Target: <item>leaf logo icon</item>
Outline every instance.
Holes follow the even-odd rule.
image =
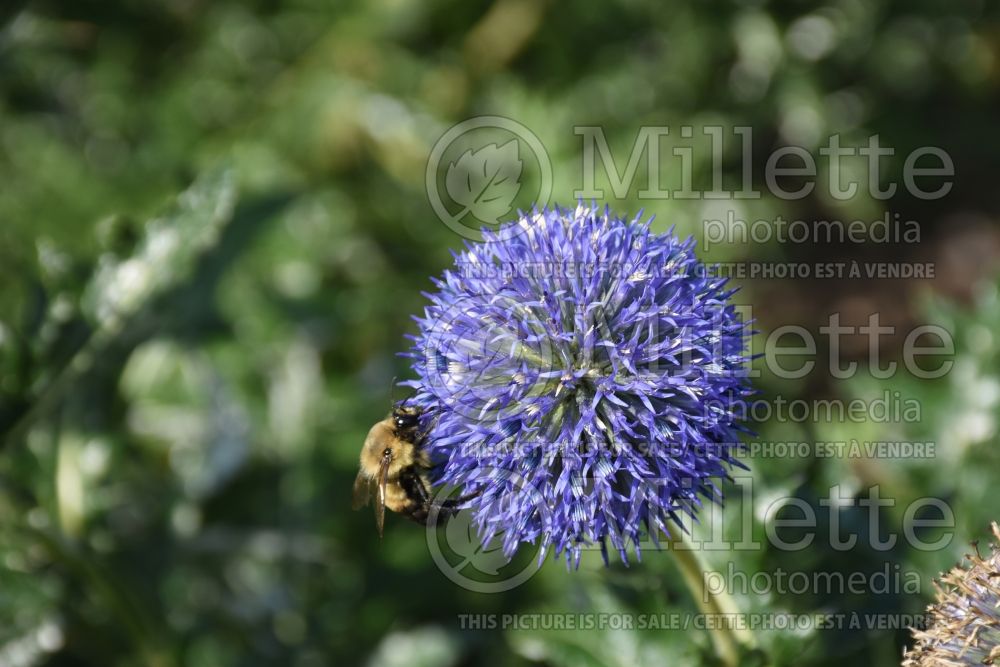
[[[485,223],[498,224],[500,218],[510,212],[512,203],[520,188],[519,180],[524,165],[520,159],[517,139],[513,139],[502,146],[490,144],[477,151],[468,150],[460,156],[458,160],[450,164],[447,171],[445,184],[449,197],[465,208],[455,219],[459,219],[468,213]]]
[[[462,512],[450,519],[446,525],[446,539],[449,546],[456,554],[462,557],[462,561],[454,565],[454,569],[458,572],[463,571],[466,566],[470,565],[478,572],[493,576],[498,576],[501,568],[510,561],[503,553],[500,537],[495,537],[486,545],[482,544],[475,531],[470,512]]]

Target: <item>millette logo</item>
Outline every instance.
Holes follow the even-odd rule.
[[[547,152],[538,137],[521,123],[499,116],[481,116],[468,119],[452,127],[441,136],[432,148],[426,168],[426,186],[431,206],[440,219],[451,229],[465,238],[482,241],[482,226],[495,226],[508,217],[519,194],[530,195],[526,200],[543,205],[548,202],[552,189],[552,168]],[[507,235],[518,233],[518,229],[509,227],[503,233]],[[522,192],[529,183],[538,183],[528,192]]]

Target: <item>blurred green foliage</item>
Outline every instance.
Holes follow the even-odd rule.
[[[885,519],[898,528],[905,501],[927,495],[946,497],[956,510],[959,536],[981,537],[988,519],[1000,517],[996,452],[999,380],[995,289],[979,286],[989,253],[946,263],[955,228],[980,249],[993,241],[1000,137],[995,130],[1000,74],[1000,7],[990,0],[773,2],[753,1],[579,3],[571,9],[548,2],[180,0],[125,1],[43,0],[8,3],[0,12],[0,366],[0,665],[319,665],[716,664],[704,631],[462,631],[459,614],[696,611],[669,556],[649,551],[641,565],[605,567],[590,553],[577,573],[550,561],[526,584],[502,594],[477,594],[456,586],[432,563],[423,531],[392,516],[380,545],[369,515],[347,510],[358,452],[368,427],[388,411],[392,377],[408,375],[401,353],[426,290],[462,241],[433,216],[423,186],[429,147],[454,122],[487,112],[515,118],[541,137],[554,166],[554,199],[567,204],[581,184],[579,125],[602,125],[615,155],[627,155],[641,125],[753,125],[755,156],[788,142],[814,149],[833,133],[854,146],[877,133],[902,156],[919,145],[942,145],[954,159],[958,176],[951,196],[932,203],[897,196],[890,208],[920,221],[923,251],[942,261],[932,285],[788,282],[745,284],[763,333],[792,321],[816,330],[828,312],[863,299],[863,308],[896,310],[897,322],[937,321],[956,331],[956,368],[942,381],[807,378],[799,381],[760,378],[764,397],[876,396],[886,389],[923,401],[920,424],[755,424],[760,440],[934,439],[940,456],[934,460],[866,461],[803,459],[750,461],[756,499],[793,496],[814,504],[837,482],[860,496],[874,483],[900,502]],[[743,611],[916,613],[931,595],[930,578],[966,550],[964,537],[942,552],[891,551],[709,552],[710,564],[745,571],[871,571],[890,561],[921,574],[921,595],[738,597]],[[760,643],[776,665],[896,664],[906,631],[761,632]],[[745,218],[880,217],[887,204],[863,196],[839,202],[818,193],[801,201],[759,200],[738,203]],[[639,201],[636,188],[610,205],[622,212],[645,209],[686,234],[720,210],[700,201]],[[885,258],[898,248],[753,246],[753,259]],[[724,174],[737,179],[742,157],[732,141],[723,151]],[[710,151],[698,150],[695,188],[711,183]],[[865,533],[867,515],[843,508],[844,532]],[[742,247],[721,246],[712,259],[745,259]],[[727,525],[744,515],[737,492],[725,510]],[[763,516],[749,507],[756,536],[763,535]],[[902,159],[890,160],[886,178],[898,180]],[[931,286],[943,294],[918,299]]]

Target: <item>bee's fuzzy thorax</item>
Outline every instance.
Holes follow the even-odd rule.
[[[392,450],[392,458],[387,475],[391,481],[397,479],[402,471],[414,465],[425,465],[426,456],[422,456],[415,444],[399,438],[390,419],[386,419],[377,423],[370,429],[361,452],[360,459],[361,469],[370,477],[375,477],[379,468],[384,451],[387,447]]]

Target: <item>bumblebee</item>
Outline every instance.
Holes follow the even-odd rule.
[[[431,467],[427,453],[422,446],[426,436],[420,432],[421,410],[401,403],[395,405],[390,415],[370,428],[360,455],[360,469],[354,483],[352,508],[356,510],[374,500],[376,526],[380,539],[383,533],[385,509],[402,514],[418,523],[426,525],[432,520],[439,522],[455,514],[463,503],[478,494],[471,494],[437,503],[432,502],[427,474]]]

